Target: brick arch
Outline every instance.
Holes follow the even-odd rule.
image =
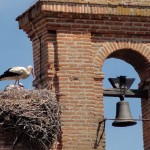
[[[96,67],[97,66],[102,66],[105,60],[109,58],[117,58],[123,60],[132,65],[139,75],[141,79],[142,80],[146,80],[144,79],[148,78],[148,71],[150,68],[150,48],[141,43],[121,42],[108,42],[104,44],[103,47],[101,47],[97,53],[97,57],[96,55],[93,60]],[[102,61],[99,61],[100,60]]]
[[[150,48],[148,44],[138,43],[134,42],[136,43],[116,42],[108,42],[104,44],[103,47],[99,47],[99,51],[97,51],[97,53],[98,55],[94,57],[95,66],[102,66],[105,60],[111,58],[117,58],[123,60],[132,65],[138,74],[141,80],[141,83],[139,84],[140,88],[147,89],[148,89],[148,92],[150,92],[150,76],[149,78],[150,72]],[[142,125],[143,127],[143,134],[144,150],[149,150],[150,146],[149,142],[150,138],[150,129],[148,128],[149,124],[149,122],[146,122],[144,120]],[[146,98],[141,98],[141,102],[142,116],[143,119],[148,118],[149,118],[150,108],[150,103],[149,101],[150,97]]]

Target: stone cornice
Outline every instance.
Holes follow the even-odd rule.
[[[72,3],[79,3],[83,4],[81,3],[97,4],[103,4],[110,5],[108,4],[113,5],[133,5],[146,6],[150,6],[149,0],[56,0],[54,1],[57,2]],[[38,0],[42,2],[42,1],[47,2],[53,2],[54,0]]]
[[[146,6],[142,5],[141,6],[137,5],[124,5],[106,4],[87,3],[84,0],[84,3],[74,2],[69,2],[65,0],[54,1],[46,0],[41,0],[43,1],[39,1],[22,14],[23,15],[18,16],[16,20],[19,21],[20,28],[30,21],[30,19],[32,19],[38,16],[39,17],[42,13],[43,12],[65,13],[83,14],[98,15],[109,15],[128,16],[150,17],[150,6]]]

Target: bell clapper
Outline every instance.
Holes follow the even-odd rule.
[[[120,98],[120,101],[124,101],[125,95],[122,95],[118,98]]]

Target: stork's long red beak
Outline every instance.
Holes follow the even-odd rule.
[[[32,69],[31,73],[33,77],[33,80],[35,78],[34,69]]]

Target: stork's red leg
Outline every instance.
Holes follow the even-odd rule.
[[[17,81],[16,79],[14,86],[16,85]]]

